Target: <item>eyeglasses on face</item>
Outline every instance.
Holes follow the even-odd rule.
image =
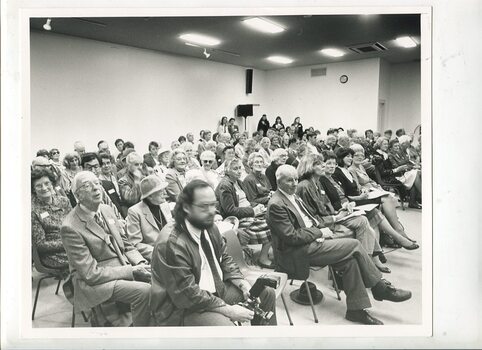
[[[86,170],[99,169],[100,167],[100,165],[98,164],[93,165],[85,164],[85,168]]]
[[[58,151],[54,151],[50,153],[53,155],[57,155],[61,153]]]
[[[204,163],[210,164],[214,162],[213,160],[203,160],[203,164]]]
[[[98,187],[102,186],[101,185],[100,181],[85,181],[79,188],[79,189],[83,189],[82,188],[88,191],[92,191],[94,188]]]

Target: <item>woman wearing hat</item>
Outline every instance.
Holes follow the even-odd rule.
[[[127,224],[127,235],[130,242],[134,245],[144,258],[150,261],[154,245],[161,231],[165,225],[171,223],[173,220],[169,206],[166,201],[167,196],[166,189],[168,183],[155,175],[150,175],[141,180],[140,184],[141,198],[140,202],[129,208],[126,220]]]
[[[167,172],[169,166],[170,160],[171,150],[168,148],[164,147],[162,147],[158,154],[158,158],[159,164],[155,170],[156,171],[157,170],[156,174],[164,178]]]

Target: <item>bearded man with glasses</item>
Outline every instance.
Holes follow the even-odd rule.
[[[173,229],[168,226],[162,230],[153,251],[151,264],[152,269],[151,308],[157,326],[234,326],[234,322],[244,322],[251,321],[251,325],[276,325],[276,315],[274,314],[269,321],[264,321],[250,310],[238,304],[249,297],[250,284],[245,279],[232,257],[227,254],[226,245],[214,223],[217,202],[214,191],[206,182],[196,179],[185,186],[178,198],[174,211],[175,225]],[[261,310],[275,312],[275,290],[266,286],[259,296]]]

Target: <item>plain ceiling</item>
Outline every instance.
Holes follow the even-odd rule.
[[[391,63],[411,62],[420,60],[420,46],[408,49],[397,46],[393,40],[400,36],[410,36],[420,42],[420,15],[416,14],[388,15],[324,15],[262,16],[287,28],[284,32],[276,34],[268,34],[256,31],[246,26],[242,20],[253,16],[234,17],[230,16],[206,17],[119,17],[75,18],[52,18],[51,24],[52,32],[62,34],[157,51],[171,54],[204,59],[203,48],[188,46],[178,37],[182,34],[192,32],[216,37],[222,41],[214,50],[207,48],[211,56],[208,60],[263,70],[269,70],[290,67],[314,65],[379,57]],[[352,45],[378,42],[388,49],[386,51],[360,54],[346,49]],[[328,47],[343,48],[348,54],[339,58],[332,58],[321,55],[319,50]],[[281,55],[293,58],[294,62],[288,65],[281,65],[266,61],[267,56]],[[31,18],[31,30],[42,31],[47,18]]]

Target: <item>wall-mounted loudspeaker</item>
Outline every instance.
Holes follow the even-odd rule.
[[[253,74],[253,69],[247,69],[246,72],[246,94],[248,94],[252,93]]]
[[[251,104],[246,104],[244,105],[238,105],[236,109],[236,116],[241,117],[246,117],[253,116],[253,105]]]

